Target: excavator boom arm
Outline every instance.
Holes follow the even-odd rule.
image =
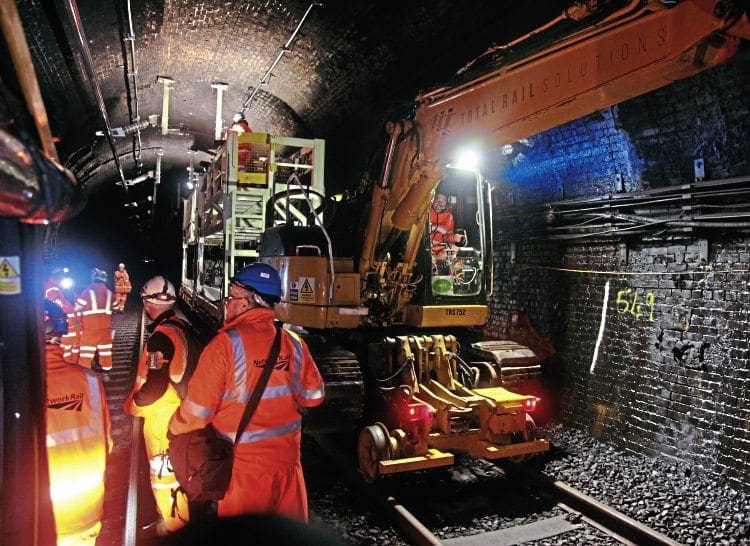
[[[416,120],[422,131],[425,158],[434,160],[445,156],[458,141],[478,137],[486,146],[497,147],[528,137],[601,109],[654,90],[723,62],[736,53],[742,38],[750,38],[746,3],[715,0],[686,0],[668,9],[659,2],[633,2],[630,9],[621,10],[615,17],[593,25],[532,54],[459,85],[435,90],[420,96]]]

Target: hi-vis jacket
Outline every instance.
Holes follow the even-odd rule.
[[[122,271],[118,269],[113,273],[114,283],[114,292],[119,293],[131,293],[132,287],[129,275],[126,269]]]
[[[324,401],[323,381],[305,343],[292,332],[283,329],[279,356],[256,411],[236,447],[232,475],[227,495],[219,504],[219,515],[231,515],[255,511],[269,511],[305,519],[307,514],[306,498],[300,463],[301,417],[297,407],[315,407]],[[209,422],[227,439],[234,441],[239,422],[247,402],[260,376],[275,335],[273,309],[255,308],[247,311],[225,325],[204,349],[195,372],[189,383],[187,395],[172,418],[169,427],[172,433],[178,434],[201,428]],[[284,474],[276,483],[252,483],[260,489],[251,491],[239,486],[273,473]]]
[[[110,417],[103,385],[99,376],[92,371],[64,362],[61,348],[49,343],[46,347],[46,375],[47,381],[46,404],[46,418],[47,426],[46,441],[50,478],[50,492],[58,535],[58,545],[91,543],[99,533],[103,511],[105,469],[107,456],[112,448]]]
[[[61,337],[61,344],[64,352],[63,356],[66,361],[74,364],[78,363],[80,338],[82,328],[80,318],[75,309],[75,305],[67,299],[62,289],[53,281],[47,281],[44,286],[44,297],[60,306],[66,314],[68,319],[68,334]]]
[[[102,282],[93,282],[77,296],[76,308],[80,315],[83,329],[80,341],[80,347],[79,364],[86,367],[91,367],[95,355],[98,349],[99,355],[99,363],[103,370],[112,370],[112,303],[113,293]]]
[[[166,434],[169,420],[187,391],[187,383],[200,353],[200,347],[187,330],[188,326],[169,309],[157,317],[150,326],[151,333],[138,361],[136,382],[133,391],[124,403],[124,410],[134,416],[144,417],[143,434],[146,451],[149,462],[151,487],[160,513],[168,530],[174,531],[182,527],[188,519],[187,499],[181,494],[173,493],[179,486],[166,456],[169,445]],[[152,361],[149,369],[148,362],[150,357]]]

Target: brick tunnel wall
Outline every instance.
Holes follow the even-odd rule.
[[[640,190],[694,181],[694,159],[704,158],[707,179],[750,175],[750,54],[726,65],[506,148],[497,155],[489,172],[495,187],[495,283],[487,332],[496,331],[511,309],[525,309],[537,330],[551,337],[559,353],[545,365],[547,377],[559,394],[557,409],[561,420],[636,453],[669,458],[683,471],[705,472],[750,491],[750,261],[750,236],[733,230],[684,234],[678,238],[659,236],[602,239],[550,240],[549,236],[530,237],[517,228],[521,217],[531,232],[545,231],[544,209],[532,205],[579,196],[594,196],[609,192]],[[603,314],[604,326],[597,345]]]

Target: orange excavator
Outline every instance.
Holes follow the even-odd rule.
[[[369,482],[383,475],[453,464],[454,452],[482,458],[522,460],[549,447],[536,433],[532,413],[540,398],[514,392],[507,373],[539,358],[524,345],[503,340],[482,340],[480,328],[486,323],[493,284],[491,187],[478,170],[465,165],[456,155],[463,148],[498,148],[706,70],[735,56],[750,38],[747,1],[687,0],[675,2],[592,2],[576,5],[543,27],[506,45],[493,47],[461,70],[453,83],[418,95],[414,117],[387,124],[389,138],[380,175],[367,191],[366,212],[350,213],[347,202],[333,202],[325,196],[322,168],[323,141],[287,142],[266,134],[230,135],[203,186],[215,190],[191,198],[192,217],[186,219],[184,298],[199,309],[202,299],[219,302],[234,271],[249,261],[261,260],[277,268],[283,281],[282,301],[276,308],[278,319],[304,330],[326,382],[327,402],[304,420],[307,432],[359,426],[358,456],[361,471]],[[438,193],[442,204],[451,212],[455,233],[437,252],[429,207]],[[246,165],[237,165],[238,150],[249,141],[258,157]],[[255,232],[247,224],[250,213],[236,203],[251,203],[257,219]],[[212,288],[200,284],[211,276],[217,270]],[[292,156],[282,160],[282,150],[293,150]],[[487,360],[470,360],[478,354],[488,356]],[[357,232],[356,216],[364,221]]]

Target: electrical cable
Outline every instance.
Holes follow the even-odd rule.
[[[136,59],[135,36],[133,26],[133,22],[131,4],[131,0],[127,0],[127,10],[129,29],[129,34],[122,40],[130,42],[130,52],[132,68],[127,74],[132,77],[133,82],[134,116],[130,120],[131,124],[138,124],[140,121],[139,107],[138,86],[137,74],[138,72]],[[136,144],[134,152],[134,158],[136,165],[140,165],[141,159],[141,152],[142,144],[140,126],[136,132]],[[129,84],[128,80],[126,77],[126,86]],[[127,64],[127,54],[125,60]]]
[[[77,36],[79,51],[82,53],[83,65],[93,92],[104,124],[106,129],[106,135],[126,197],[128,192],[127,185],[119,158],[116,146],[112,136],[112,129],[107,112],[101,89],[96,80],[96,74],[93,61],[78,8],[75,0],[66,0],[65,5],[71,24]]]

